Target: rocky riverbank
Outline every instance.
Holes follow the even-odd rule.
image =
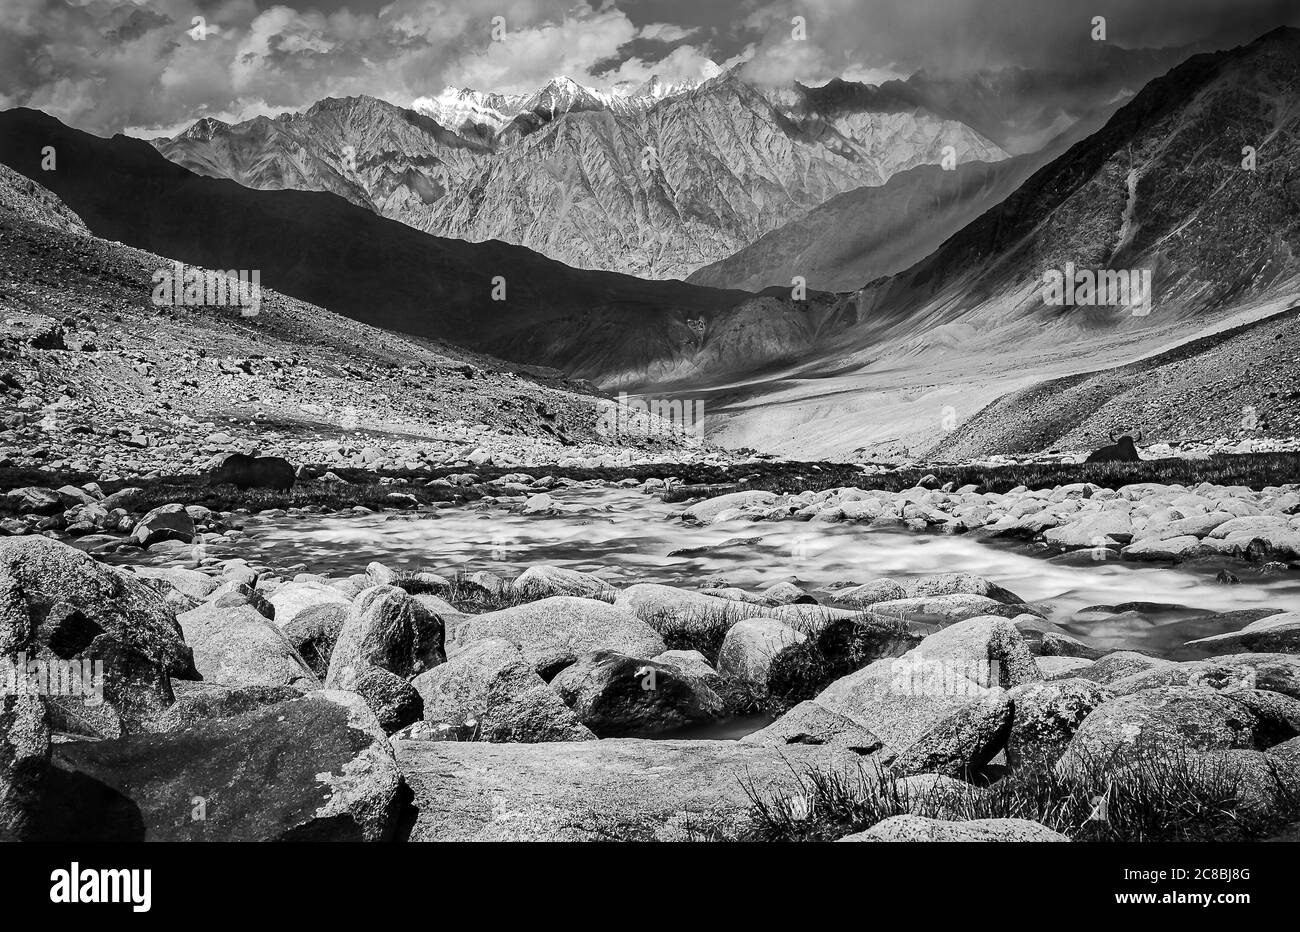
[[[1225,436],[1169,442],[1161,441],[1136,446],[1140,453],[1146,460],[1180,459],[1192,461],[1204,461],[1216,456],[1264,453],[1289,453],[1300,452],[1300,437],[1252,436],[1248,430],[1233,437]],[[1093,450],[1044,450],[1030,454],[997,454],[973,459],[968,462],[991,467],[1019,464],[1083,464]],[[893,460],[899,463],[908,462],[904,457]]]
[[[783,495],[764,491],[736,492],[702,501],[685,509],[683,519],[697,524],[798,519],[819,522],[851,522],[873,526],[1030,540],[1057,554],[1086,550],[1091,559],[1123,558],[1129,560],[1178,562],[1229,557],[1267,563],[1277,572],[1291,571],[1300,555],[1300,485],[1269,486],[1261,490],[1203,482],[1191,487],[1143,482],[1109,489],[1090,483],[1073,483],[1049,489],[1014,488],[1004,493],[982,491],[978,486],[932,488],[934,481],[900,492],[843,488]]]
[[[997,473],[977,473],[987,484],[944,482],[930,474],[908,480],[908,472],[862,473],[851,467],[751,462],[660,465],[620,472],[587,467],[575,472],[611,477],[572,479],[559,468],[525,472],[441,470],[442,475],[411,473],[398,477],[340,468],[353,482],[331,470],[299,471],[303,478],[293,493],[245,492],[182,481],[129,483],[121,480],[58,486],[18,484],[0,496],[0,535],[39,533],[80,541],[81,547],[99,555],[133,547],[184,548],[239,539],[243,517],[259,512],[265,516],[396,511],[408,515],[437,515],[439,508],[475,500],[480,507],[502,506],[526,515],[546,516],[566,510],[549,493],[572,488],[629,487],[682,504],[681,520],[690,525],[806,521],[818,524],[844,524],[1027,542],[1042,555],[1065,561],[1117,559],[1175,564],[1250,562],[1273,574],[1294,571],[1300,556],[1300,484],[1131,483],[1070,482],[1033,488],[1010,484]],[[704,476],[704,484],[689,484],[673,473]],[[764,490],[802,484],[814,486],[797,492]],[[836,478],[858,484],[817,488]],[[193,496],[169,501],[166,495]]]
[[[755,590],[704,577],[694,587],[614,582],[599,575],[539,563],[511,579],[480,571],[399,570],[376,561],[359,574],[209,556],[198,543],[239,540],[242,515],[176,503],[139,515],[94,487],[54,489],[38,521],[58,517],[64,526],[0,539],[0,645],[29,666],[9,679],[0,713],[0,832],[22,838],[312,839],[613,839],[850,838],[854,840],[1272,837],[1300,818],[1300,614],[1281,607],[1194,618],[1176,657],[1137,649],[1101,649],[1051,621],[1042,607],[994,580],[967,573],[851,580],[812,591],[787,581]],[[682,505],[686,523],[787,518],[996,534],[1013,527],[1043,535],[1043,545],[1119,553],[1182,530],[1219,556],[1282,558],[1296,533],[1297,488],[1103,488],[1080,486],[993,495],[965,489],[731,493]],[[496,502],[543,519],[566,507],[549,492],[576,481],[505,476],[490,487]],[[116,531],[91,549],[148,548],[150,565],[115,568],[52,537],[116,513]],[[747,719],[755,724],[740,740],[690,739],[702,729]],[[1134,605],[1095,607],[1097,618],[1125,616]],[[392,501],[395,513],[439,507]],[[663,479],[635,484],[659,494]]]

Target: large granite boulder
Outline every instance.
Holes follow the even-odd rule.
[[[497,638],[518,644],[535,671],[548,681],[582,654],[598,650],[610,650],[634,656],[654,656],[667,649],[660,635],[642,620],[627,612],[598,600],[561,596],[556,596],[498,611],[472,617],[459,630],[453,652],[464,649],[477,640]]]
[[[768,675],[774,658],[782,649],[806,640],[806,635],[775,619],[755,618],[740,621],[727,631],[718,656],[718,671],[761,693],[766,691]]]
[[[192,542],[195,534],[195,527],[193,519],[182,504],[167,504],[153,509],[143,516],[133,527],[130,536],[131,541],[141,547],[147,548],[164,541]]]
[[[531,600],[557,596],[571,596],[613,602],[617,594],[617,588],[595,575],[566,568],[547,565],[537,565],[529,568],[512,581],[511,588],[513,594]]]
[[[376,667],[408,679],[445,661],[443,624],[439,617],[429,612],[421,603],[401,589],[389,585],[366,589],[355,598],[332,651],[325,684],[329,689],[354,689],[356,681],[368,668]]]
[[[1010,727],[1011,707],[1005,690],[1041,679],[1041,673],[1022,636],[1010,621],[997,616],[965,620],[931,635],[901,657],[877,661],[832,683],[816,697],[817,705],[847,717],[885,741],[888,754],[904,773],[932,772],[961,777],[983,768],[1003,747]]]
[[[0,539],[0,657],[57,671],[65,686],[52,692],[47,703],[60,728],[89,735],[111,735],[137,729],[142,721],[174,700],[169,678],[198,679],[193,657],[173,610],[155,590],[133,574],[103,565],[84,553],[43,536]]]
[[[492,742],[580,741],[595,738],[554,690],[544,682],[516,644],[497,638],[487,638],[473,642],[446,662],[416,677],[412,683],[422,699],[424,721],[437,725],[444,725],[455,734],[467,733]]]
[[[526,744],[492,744],[483,742],[393,741],[399,764],[413,792],[418,815],[410,837],[412,841],[526,840],[537,841],[685,840],[728,836],[746,823],[751,804],[747,788],[765,795],[796,792],[801,769],[839,766],[835,752],[825,748],[797,745],[779,749],[748,746],[734,741],[609,739],[597,741]]]
[[[279,627],[248,605],[223,608],[205,605],[179,615],[178,619],[188,643],[194,651],[195,664],[205,681],[228,687],[257,686],[292,686],[304,689],[320,688],[320,681]]]
[[[684,673],[679,667],[645,660],[610,651],[596,651],[581,656],[552,680],[551,687],[572,710],[580,721],[599,737],[642,737],[671,732],[690,725],[717,719],[726,713],[726,703],[699,678]]]
[[[1255,711],[1229,694],[1201,686],[1166,686],[1125,694],[1102,703],[1081,722],[1058,765],[1064,773],[1076,773],[1166,755],[1190,752],[1261,748],[1266,745],[1264,735],[1273,732]]]
[[[55,746],[41,804],[29,824],[27,837],[37,840],[72,842],[109,841],[384,841],[394,838],[399,822],[401,777],[389,741],[365,703],[353,693],[318,691],[304,697],[257,708],[245,714],[189,724],[174,731],[104,741],[70,742]]]

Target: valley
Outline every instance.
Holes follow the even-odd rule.
[[[1060,61],[1014,46],[1056,27],[1031,15],[1005,37],[953,12],[962,36],[926,67],[876,56],[810,65],[837,44],[783,8],[749,7],[728,26],[627,22],[617,3],[575,6],[528,33],[525,4],[489,31],[458,8],[386,5],[371,17],[341,2],[337,10],[259,9],[255,28],[202,29],[179,60],[169,17],[91,5],[93,56],[169,63],[146,93],[102,64],[105,115],[71,117],[72,87],[0,94],[0,835],[0,841],[662,841],[1273,841],[1296,837],[1300,806],[1300,27],[1280,26],[1236,47],[1161,27],[1111,43],[1075,31],[1052,47]],[[201,94],[223,73],[231,94]]]

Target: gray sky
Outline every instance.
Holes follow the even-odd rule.
[[[820,83],[833,77],[877,81],[922,70],[958,72],[1011,65],[1067,65],[1089,54],[1093,16],[1106,16],[1107,42],[1129,48],[1209,43],[1213,48],[1239,44],[1282,24],[1300,25],[1300,3],[1291,0],[728,0],[150,0],[0,0],[0,107],[31,106],[97,133],[174,131],[205,115],[234,120],[304,108],[322,97],[368,93],[405,106],[450,84],[505,92],[528,93],[560,73],[605,90],[639,83],[657,72],[666,80],[697,79],[711,67],[740,64],[754,81]],[[194,38],[196,15],[208,26],[201,39]],[[493,34],[493,17],[505,25]]]

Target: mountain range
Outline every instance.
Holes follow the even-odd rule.
[[[754,446],[923,453],[944,447],[948,433],[1004,394],[1054,379],[1122,365],[1291,308],[1300,290],[1300,29],[1280,29],[1236,50],[1196,55],[1148,85],[1095,132],[1034,173],[1004,200],[956,233],[929,256],[901,272],[866,283],[825,310],[819,340],[782,372],[722,386],[699,382],[682,390],[709,390],[725,436],[743,437]],[[1114,306],[1049,306],[1044,299],[1045,274],[1068,265],[1079,269],[1145,272],[1151,276],[1153,299],[1149,315]],[[1200,432],[1232,432],[1248,399],[1190,414]],[[1097,442],[1111,429],[1130,427],[1112,407],[1103,419],[1083,409],[1067,432]],[[1210,415],[1221,410],[1237,411],[1236,419]],[[1267,384],[1271,372],[1252,372]],[[1282,338],[1296,344],[1293,327]]]
[[[984,85],[936,110],[900,109],[899,96],[948,85],[923,77],[866,90],[841,82],[819,88],[757,89],[730,72],[691,88],[627,97],[616,108],[562,84],[524,100],[452,94],[474,126],[365,98],[323,101],[303,113],[231,127],[208,120],[157,148],[123,137],[97,139],[30,110],[0,114],[0,160],[46,185],[97,234],[209,267],[262,268],[267,284],[289,295],[381,327],[448,340],[513,361],[553,366],[606,387],[706,402],[712,440],[805,456],[970,455],[984,443],[1028,446],[1092,442],[1146,411],[1100,389],[1110,381],[1140,395],[1142,373],[1205,373],[1202,356],[1233,350],[1270,367],[1296,334],[1266,323],[1294,306],[1300,290],[1300,31],[1282,28],[1238,49],[1194,56],[1132,94],[1050,108],[1051,92],[1026,92],[1023,105],[997,104]],[[423,209],[514,225],[537,204],[551,204],[550,229],[590,222],[590,239],[571,232],[570,251],[601,238],[608,251],[655,263],[656,249],[614,239],[614,231],[641,211],[669,213],[693,195],[665,184],[686,170],[710,176],[712,211],[700,222],[716,233],[769,192],[761,172],[795,174],[809,203],[779,222],[681,283],[571,267],[542,250],[425,232],[378,214]],[[1150,276],[1150,314],[1112,306],[1051,306],[1044,301],[1045,274],[1074,268]],[[676,140],[655,153],[693,153],[626,198],[609,194],[599,218],[576,197],[555,205],[575,177],[552,158],[565,150],[583,155],[584,190],[627,190],[637,140]],[[1156,433],[1227,432],[1240,406],[1292,404],[1268,372],[1222,385],[1215,405],[1201,406],[1190,429],[1151,409]],[[950,128],[999,156],[944,166],[908,160],[939,140],[906,135],[960,111],[989,132]],[[1021,430],[1007,417],[1017,398],[1071,412]],[[1004,157],[1045,126],[1057,129],[1069,125],[1033,151]],[[39,152],[48,143],[60,151],[58,172],[41,172]],[[849,174],[871,163],[874,180],[836,192]],[[750,149],[721,165],[703,144]],[[497,279],[505,279],[509,298],[493,301]],[[806,296],[790,289],[796,274],[809,282]]]
[[[651,80],[640,97],[599,92],[562,77],[525,99],[450,89],[407,110],[367,96],[320,102],[305,111],[231,125],[205,119],[173,139],[155,141],[164,156],[202,175],[235,180],[251,188],[331,191],[376,213],[436,235],[477,242],[495,239],[529,248],[577,268],[618,271],[646,278],[683,278],[699,267],[723,258],[837,194],[886,181],[895,173],[926,164],[1000,160],[1007,153],[962,122],[938,117],[918,105],[870,102],[853,108],[801,85],[764,89],[729,71],[694,87],[667,88]]]
[[[421,232],[325,192],[250,189],[231,181],[203,177],[165,159],[148,143],[119,135],[107,140],[66,126],[39,111],[19,108],[0,113],[0,161],[51,190],[97,235],[206,268],[259,270],[265,286],[367,324],[409,334],[439,338],[515,361],[563,367],[570,375],[621,384],[662,369],[666,361],[694,354],[708,322],[723,311],[756,303],[778,315],[792,307],[788,296],[765,296],[572,268],[527,249],[499,242],[471,243]],[[57,152],[57,170],[46,171],[41,167],[47,146]]]

